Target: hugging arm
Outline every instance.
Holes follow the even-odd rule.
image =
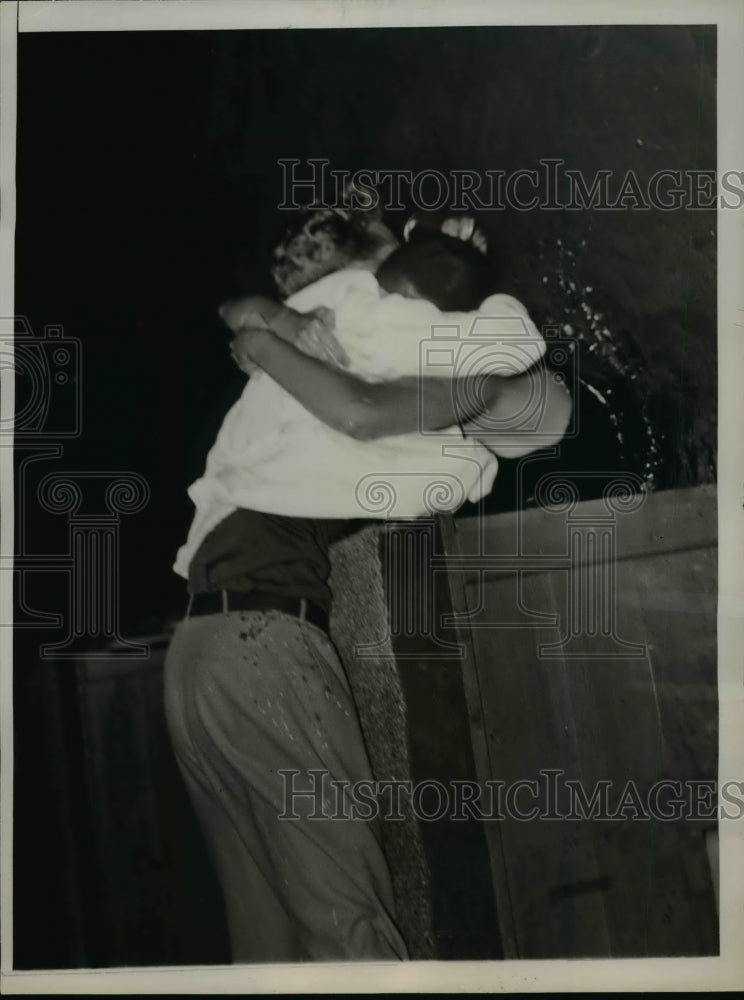
[[[485,378],[458,379],[406,377],[383,383],[370,383],[305,354],[267,329],[249,328],[242,330],[233,342],[232,352],[239,365],[256,363],[293,396],[310,412],[329,426],[357,439],[368,440],[420,430],[435,430],[469,421],[467,432],[479,437],[492,451],[494,435],[486,418],[491,416],[504,436],[518,427],[525,405],[535,392],[535,376],[530,374],[507,377],[492,375]],[[560,439],[568,421],[569,402],[566,392],[547,376],[541,378],[541,389],[545,394],[540,442],[526,448],[523,435],[513,446],[522,446],[522,454]]]
[[[335,313],[330,309],[321,306],[304,314],[263,296],[250,296],[226,301],[219,310],[219,315],[230,329],[237,334],[243,329],[260,327],[269,329],[281,339],[295,346],[305,353],[337,366],[346,364],[349,358],[335,335]],[[241,367],[249,375],[257,366],[255,361],[245,358]]]
[[[461,425],[466,436],[478,439],[482,444],[499,457],[518,458],[541,448],[555,446],[563,438],[570,421],[572,410],[572,400],[563,380],[541,362],[524,374],[501,378],[499,389],[493,400],[479,412]],[[524,429],[525,415],[529,415],[529,430]]]

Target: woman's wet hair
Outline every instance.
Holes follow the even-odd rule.
[[[485,255],[473,245],[442,233],[429,232],[416,236],[415,229],[410,242],[399,247],[381,264],[376,273],[378,283],[388,292],[398,292],[408,283],[420,297],[431,302],[443,311],[474,311],[493,290],[495,281],[491,266]]]
[[[371,257],[379,247],[379,236],[371,223],[378,217],[372,213],[342,209],[306,208],[297,213],[274,252],[276,262],[271,272],[280,295],[285,298],[320,278],[353,262]]]

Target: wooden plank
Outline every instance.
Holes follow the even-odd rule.
[[[463,656],[460,661],[463,689],[467,708],[474,765],[476,779],[482,786],[495,773],[487,742],[482,694],[478,678],[471,630],[461,625],[457,629],[458,638],[463,646]],[[520,954],[517,941],[517,932],[507,869],[505,849],[500,826],[494,823],[485,823],[484,830],[489,849],[492,883],[498,918],[503,957],[507,959],[519,958]],[[468,614],[469,604],[465,592],[463,575],[451,571],[448,575],[450,598],[453,611],[460,616]],[[459,551],[459,541],[454,522],[450,516],[442,515],[439,520],[444,551],[456,555]]]
[[[565,673],[561,662],[536,662],[531,645],[524,642],[524,629],[462,629],[463,639],[468,633],[477,658],[477,671],[473,659],[463,662],[481,783],[497,778],[512,786],[520,780],[536,780],[545,769],[556,769],[578,779],[576,735],[567,719]],[[608,941],[601,901],[594,890],[602,881],[590,840],[581,825],[546,821],[518,822],[503,820],[487,825],[493,846],[495,892],[508,902],[516,952],[520,957],[593,956],[608,954]],[[480,581],[471,577],[464,587],[464,574],[451,573],[452,586],[458,590],[460,611],[484,602],[486,612],[509,603],[508,619],[514,619],[514,578]],[[521,595],[530,604],[546,607],[546,593],[534,591],[547,583],[545,578],[530,577],[531,593]],[[503,592],[495,595],[493,585]]]
[[[637,511],[608,519],[604,501],[581,502],[571,513],[536,510],[496,516],[477,524],[459,519],[448,549],[451,567],[471,568],[452,575],[459,611],[475,610],[459,621],[461,636],[469,634],[473,657],[463,663],[480,774],[509,782],[534,778],[551,766],[582,782],[589,793],[599,781],[611,781],[615,802],[630,780],[643,797],[656,780],[672,775],[688,778],[715,772],[715,490],[704,487],[649,496]],[[522,956],[712,954],[717,948],[713,893],[700,833],[692,824],[634,821],[609,824],[506,820],[502,821],[498,838],[491,837],[496,892],[508,896],[517,952]],[[601,588],[611,597],[609,628],[601,628]],[[567,626],[577,602],[585,619],[574,635]],[[514,565],[529,569],[515,574]]]
[[[533,508],[484,517],[456,518],[458,546],[451,554],[452,566],[489,568],[489,572],[509,575],[517,564],[522,572],[544,572],[553,558],[558,566],[566,556],[566,511],[554,508]],[[717,544],[717,504],[715,487],[707,486],[648,494],[637,511],[625,514],[617,513],[609,519],[616,525],[618,558],[622,560],[694,549],[710,550]],[[578,503],[571,515],[575,520],[598,521],[612,513],[602,499]]]
[[[411,774],[415,786],[433,780],[446,789],[453,804],[455,782],[475,782],[477,777],[470,740],[470,719],[464,691],[460,659],[462,648],[452,630],[442,629],[442,618],[452,612],[447,572],[433,567],[433,561],[444,552],[438,523],[392,526],[380,536],[383,573],[392,628],[391,641],[406,707]],[[505,957],[504,927],[488,885],[490,861],[483,825],[477,819],[454,820],[448,815],[418,824],[429,862],[437,954],[440,959],[495,959]],[[395,601],[405,600],[412,589],[418,600],[404,609],[393,607]]]
[[[581,780],[583,776],[576,727],[571,709],[565,664],[559,659],[545,660],[535,656],[535,630],[490,628],[472,632],[477,675],[470,683],[480,689],[489,759],[483,781],[497,779],[514,789],[520,781],[539,781],[538,789],[544,787],[543,773],[555,770],[565,779]],[[584,824],[538,818],[528,821],[517,820],[506,811],[500,829],[519,956],[533,958],[566,957],[598,957],[609,954],[609,939],[600,889],[604,883],[590,834]],[[530,576],[528,599],[545,607],[553,600],[548,576]],[[497,606],[509,583],[500,578],[486,587],[486,607]]]
[[[626,561],[619,565],[618,603],[635,600],[642,618],[665,744],[665,772],[673,778],[716,778],[718,768],[717,753],[718,706],[717,689],[717,554],[714,548],[684,552],[673,552],[651,560]]]

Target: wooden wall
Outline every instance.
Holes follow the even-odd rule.
[[[462,663],[479,780],[532,781],[551,768],[581,783],[589,794],[599,781],[609,782],[610,811],[615,813],[629,781],[633,783],[623,820],[507,819],[485,823],[506,957],[699,955],[717,953],[716,905],[702,834],[716,823],[703,807],[694,820],[662,821],[652,815],[671,810],[668,785],[655,808],[646,798],[654,785],[664,779],[681,781],[687,796],[714,783],[717,771],[716,615],[716,497],[712,487],[639,496],[616,504],[601,499],[444,524],[457,629],[467,649]],[[534,801],[528,788],[515,800],[520,811],[528,814]],[[567,796],[559,794],[557,812],[568,809]]]
[[[713,782],[717,771],[716,615],[716,498],[711,487],[623,499],[563,503],[482,518],[443,518],[367,530],[334,560],[337,585],[353,580],[335,609],[337,640],[349,668],[377,776],[480,785],[538,780],[549,769],[581,782],[589,795],[598,781],[610,782],[613,803],[631,780],[641,803],[659,780]],[[47,785],[19,783],[19,796],[32,793],[42,825],[17,829],[18,856],[32,867],[16,867],[16,904],[24,933],[17,935],[16,959],[19,967],[199,964],[228,961],[220,896],[169,748],[162,710],[161,670],[168,634],[150,638],[150,659],[128,662],[109,656],[43,666],[43,712],[36,720],[50,761]],[[399,893],[400,916],[415,958],[466,959],[714,954],[718,948],[715,901],[704,839],[715,819],[666,821],[632,819],[632,801],[625,820],[433,818],[390,828],[387,843]],[[33,871],[47,886],[44,909],[31,882]],[[527,813],[534,799],[526,786],[514,804]],[[34,945],[32,926],[44,917],[45,940]],[[48,856],[61,884],[45,877]],[[24,754],[16,759],[17,776],[23,776]],[[48,914],[67,913],[64,925]],[[556,812],[567,805],[560,792]]]

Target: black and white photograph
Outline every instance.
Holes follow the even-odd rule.
[[[733,989],[744,985],[744,750],[742,746],[744,493],[741,447],[744,161],[740,114],[744,4],[534,3],[393,4],[385,2],[4,3],[0,25],[1,354],[2,982],[7,993],[457,991]]]

